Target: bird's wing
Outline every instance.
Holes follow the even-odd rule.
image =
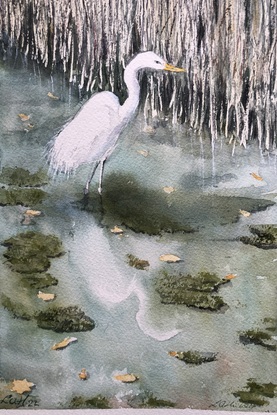
[[[118,98],[111,92],[106,91],[94,95],[80,110],[75,116],[54,139],[50,146],[48,158],[51,168],[56,172],[60,171],[69,172],[75,169],[81,164],[101,160],[105,154],[115,143],[120,131],[119,127],[120,125],[119,112],[120,104]]]

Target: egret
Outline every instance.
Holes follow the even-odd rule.
[[[137,77],[138,71],[147,68],[176,72],[185,72],[185,69],[176,67],[165,62],[161,57],[150,51],[140,53],[131,60],[126,67],[124,73],[124,80],[127,87],[128,96],[123,105],[120,105],[118,97],[113,93],[106,91],[94,94],[86,103],[75,116],[49,144],[49,148],[47,157],[51,170],[55,173],[63,172],[69,174],[75,171],[81,164],[88,163],[93,163],[93,169],[87,181],[83,193],[88,194],[90,183],[99,164],[100,164],[100,171],[98,191],[101,195],[104,163],[114,150],[120,134],[126,125],[131,121],[134,116],[139,103],[140,89],[139,83]]]

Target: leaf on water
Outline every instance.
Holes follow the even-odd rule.
[[[164,192],[168,194],[169,194],[173,192],[177,190],[173,187],[171,186],[166,186],[164,187],[163,188]]]
[[[54,95],[50,92],[48,92],[47,96],[54,100],[59,100],[59,97],[58,97]]]
[[[175,263],[181,261],[181,260],[178,256],[171,254],[163,254],[165,255],[161,255],[159,258],[161,261],[171,263]]]
[[[23,113],[18,114],[19,118],[20,116],[21,121],[28,121],[30,118],[30,116]]]
[[[109,230],[113,233],[116,234],[122,234],[124,231],[116,225],[115,225],[113,229]]]
[[[250,212],[240,209],[239,211],[241,215],[243,215],[244,217],[248,217],[252,214]]]
[[[177,356],[177,352],[175,351],[169,351],[168,354],[173,357],[176,357]]]
[[[34,216],[40,216],[42,212],[38,210],[35,210],[29,209],[24,212],[25,215]]]
[[[51,350],[55,350],[62,349],[68,346],[70,343],[78,341],[77,340],[77,338],[73,337],[68,337],[66,338],[62,341],[53,345],[51,349]]]
[[[40,291],[39,292],[36,296],[44,301],[50,301],[54,300],[56,296],[54,295],[56,294],[48,293],[44,293]]]
[[[12,387],[10,390],[17,393],[22,394],[25,392],[30,392],[32,387],[36,385],[31,382],[28,382],[27,379],[23,379],[25,380],[14,380],[12,383]]]
[[[88,374],[85,368],[84,368],[82,369],[81,370],[81,371],[78,375],[81,380],[87,380],[88,376]]]
[[[136,375],[132,374],[122,374],[118,375],[115,375],[114,378],[115,379],[124,383],[132,383],[138,380],[140,378]]]
[[[255,179],[261,181],[263,180],[263,178],[257,174],[253,172],[249,174]]]
[[[137,153],[140,154],[145,157],[148,157],[149,153],[149,151],[145,150],[137,150]]]
[[[226,280],[231,280],[237,277],[237,275],[235,274],[230,274],[226,275],[223,279]]]
[[[34,128],[34,124],[33,124],[30,123],[26,126],[30,129]]]
[[[143,130],[143,132],[147,133],[148,134],[154,134],[156,130],[155,129],[155,128],[150,125],[146,125]]]

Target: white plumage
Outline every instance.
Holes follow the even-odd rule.
[[[133,117],[139,103],[140,88],[137,78],[137,72],[141,69],[145,68],[160,69],[178,72],[184,72],[184,69],[178,68],[168,64],[157,55],[152,52],[145,52],[137,55],[127,66],[124,74],[124,78],[128,91],[128,97],[121,107],[118,97],[110,92],[103,92],[93,95],[77,114],[52,141],[49,146],[48,159],[51,170],[55,173],[63,172],[69,174],[77,169],[81,164],[88,163],[94,163],[93,171],[88,180],[85,187],[85,193],[88,192],[90,182],[99,163],[101,163],[99,186],[98,190],[101,194],[102,184],[103,167],[105,161],[113,151],[119,136],[123,129]]]

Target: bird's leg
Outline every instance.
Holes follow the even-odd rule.
[[[91,181],[99,164],[99,162],[98,163],[97,161],[93,167],[91,174],[89,176],[84,189],[84,193],[86,196],[89,192],[89,189]]]
[[[106,159],[102,160],[100,162],[100,170],[99,183],[98,192],[101,196],[102,192],[102,182],[103,176],[104,164]]]

